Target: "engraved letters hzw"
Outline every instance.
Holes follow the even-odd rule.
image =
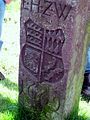
[[[24,0],[23,1],[23,8],[29,10],[31,12],[37,13],[41,13],[43,15],[50,16],[54,14],[52,13],[56,14],[58,19],[64,18],[63,19],[63,20],[67,20],[65,19],[67,18],[72,7],[69,5],[63,4],[65,3],[57,2],[57,0],[54,2],[46,0],[28,0],[30,1],[26,0],[28,1]]]

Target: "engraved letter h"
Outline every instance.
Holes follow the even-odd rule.
[[[37,0],[31,0],[31,11],[34,11],[39,13],[40,5],[40,0],[39,0],[35,3],[33,3]]]

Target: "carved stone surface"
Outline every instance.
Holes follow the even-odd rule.
[[[22,60],[24,67],[28,69],[32,74],[38,78],[38,82],[39,81],[45,82],[43,81],[51,82],[57,82],[62,79],[62,78],[64,74],[64,67],[62,57],[62,49],[65,39],[64,34],[62,30],[63,29],[49,30],[45,29],[36,24],[30,19],[25,22],[26,41],[25,45],[23,47],[21,53],[22,51]]]
[[[88,20],[90,20],[90,1],[88,0]]]
[[[83,46],[83,42],[84,30],[86,21],[87,5],[87,0],[83,0],[83,4],[80,0],[46,0],[22,0],[21,5],[21,38],[20,45],[21,49],[20,58],[20,70],[19,75],[20,101],[22,101],[23,105],[28,106],[32,106],[36,107],[41,110],[47,105],[51,103],[53,103],[52,107],[53,109],[53,114],[52,112],[53,119],[62,120],[64,119],[64,114],[66,117],[69,112],[70,112],[72,107],[77,100],[78,99],[74,100],[74,96],[75,95],[71,95],[71,90],[73,94],[77,93],[76,92],[74,88],[76,84],[74,78],[74,74],[78,74],[80,70],[82,61]],[[77,57],[81,56],[79,59]],[[79,97],[78,93],[77,98]],[[80,47],[81,49],[78,48]],[[70,97],[70,102],[69,100]],[[68,107],[68,112],[67,110]]]
[[[56,15],[58,19],[66,20],[66,18],[67,18],[72,7],[70,6],[72,5],[67,5],[62,1],[58,2],[60,1],[52,0],[53,1],[47,0],[33,0],[27,1],[23,0],[22,4],[24,9],[29,10],[31,12],[41,13],[41,15],[44,15],[49,17],[49,16],[53,15],[54,12],[55,17]]]

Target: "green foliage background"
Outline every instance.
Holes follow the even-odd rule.
[[[12,2],[6,6],[6,10],[11,11],[15,11],[15,12],[20,10],[20,6],[21,2],[20,0],[12,0]]]

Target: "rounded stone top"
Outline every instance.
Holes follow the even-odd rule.
[[[66,3],[69,4],[74,7],[75,6],[76,6],[79,1],[80,0],[66,0]]]

